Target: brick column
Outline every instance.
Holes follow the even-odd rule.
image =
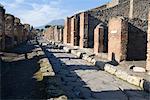
[[[71,45],[75,46],[79,46],[79,18],[76,14],[75,16],[71,18]]]
[[[108,59],[111,60],[115,60],[119,62],[123,60],[126,60],[127,45],[128,39],[128,22],[123,19],[125,18],[121,17],[116,17],[112,18],[109,22],[109,26],[108,41]]]
[[[60,42],[63,42],[63,28],[60,28],[59,31],[60,35],[59,39],[60,37]]]
[[[14,46],[14,16],[9,14],[5,14],[5,31],[6,39],[5,37],[6,41],[5,39],[6,47],[6,48],[10,48]]]
[[[150,13],[149,11],[148,22],[148,29],[147,42],[148,40],[147,47],[147,61],[146,70],[149,71],[150,71]]]
[[[5,9],[1,6],[0,7],[0,51],[5,49],[5,18],[4,17],[5,13]]]
[[[97,25],[97,26],[94,31],[94,53],[98,54],[99,52],[103,52],[104,50],[104,42],[103,44],[104,38],[104,27],[101,25]]]
[[[65,19],[64,33],[63,36],[64,34],[63,39],[65,41],[63,41],[66,45],[66,43],[70,43],[71,41],[71,19],[67,17],[66,21]]]
[[[80,16],[80,48],[88,48],[88,34],[89,36],[88,29],[88,14],[86,13],[81,13]]]
[[[59,35],[58,26],[55,26],[54,31],[54,41],[58,42],[59,40]]]

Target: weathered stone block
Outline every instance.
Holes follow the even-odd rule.
[[[139,86],[140,86],[140,82],[144,79],[143,78],[135,76],[129,75],[128,74],[127,80],[128,82],[134,85]]]
[[[128,76],[128,73],[124,71],[118,69],[115,74],[117,77],[121,79],[126,81]]]
[[[104,30],[103,26],[99,25],[95,28],[94,33],[94,53],[98,54],[99,52],[103,52],[104,47],[103,49],[104,46],[103,44],[104,36]]]
[[[116,70],[115,66],[108,64],[106,64],[104,68],[105,71],[113,75],[116,73],[117,69]]]
[[[110,18],[109,24],[109,28],[108,43],[108,59],[111,60],[115,60],[119,62],[123,60],[126,60],[127,45],[128,39],[128,22],[126,21],[125,20],[123,17],[115,17],[111,19]]]

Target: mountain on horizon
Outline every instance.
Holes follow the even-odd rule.
[[[37,27],[35,28],[41,29],[45,27],[47,25],[60,25],[64,26],[64,19],[56,19],[58,20],[53,20],[50,22],[44,25]]]

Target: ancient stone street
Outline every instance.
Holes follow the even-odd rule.
[[[84,60],[80,59],[76,56],[70,53],[65,52],[63,49],[54,49],[52,45],[47,45],[49,46],[44,46],[43,48],[46,53],[47,56],[52,64],[57,77],[60,78],[61,82],[61,86],[68,98],[81,99],[89,99],[108,100],[136,100],[137,98],[140,100],[148,100],[149,98],[148,92],[147,94],[146,92],[139,90],[141,89],[137,87],[121,80],[112,75],[100,70],[92,64]]]
[[[2,0],[0,3],[0,83],[0,100],[150,100],[150,0],[83,0]]]

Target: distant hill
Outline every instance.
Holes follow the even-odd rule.
[[[53,20],[45,25],[37,27],[35,27],[40,29],[43,28],[47,25],[63,25],[64,27],[64,19],[60,19],[56,20]]]

